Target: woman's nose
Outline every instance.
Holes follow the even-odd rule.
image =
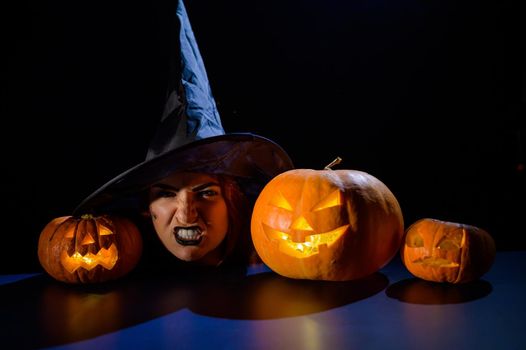
[[[177,208],[175,214],[179,222],[184,223],[195,223],[197,216],[197,211],[191,194],[185,194],[179,194],[178,197],[179,199]]]

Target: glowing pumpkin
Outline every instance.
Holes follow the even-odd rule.
[[[402,262],[413,275],[422,279],[436,282],[463,283],[478,279],[489,270],[495,258],[496,250],[494,241],[490,234],[479,228],[468,225],[427,218],[416,221],[408,228],[405,235],[405,240],[400,251]]]
[[[142,253],[142,238],[136,226],[129,219],[105,215],[100,216],[84,215],[80,217],[66,216],[55,218],[45,226],[40,235],[38,245],[38,256],[40,264],[49,275],[58,280],[69,283],[87,283],[102,282],[122,277],[133,269],[138,262]]]
[[[403,216],[398,201],[385,184],[370,174],[355,170],[332,170],[326,166],[325,170],[295,169],[279,174],[266,185],[256,200],[251,222],[251,232],[254,245],[263,262],[274,271],[286,277],[303,279],[341,281],[361,278],[376,272],[397,254],[404,234]]]

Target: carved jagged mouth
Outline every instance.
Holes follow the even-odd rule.
[[[311,255],[318,254],[321,246],[329,246],[336,241],[346,232],[350,225],[343,225],[331,231],[322,233],[307,235],[304,242],[293,242],[290,234],[276,230],[265,224],[263,224],[263,228],[268,238],[277,242],[279,242],[279,249],[283,252],[289,255],[294,256],[300,255],[304,257],[307,257]]]
[[[436,257],[432,257],[428,256],[426,257],[420,258],[413,261],[413,263],[417,264],[421,264],[424,266],[445,267],[457,267],[460,265],[459,264],[446,259]]]
[[[178,243],[185,246],[199,245],[202,240],[203,236],[201,235],[202,231],[198,226],[193,226],[191,227],[176,227],[174,230],[174,236],[177,242]]]
[[[82,267],[88,271],[99,265],[109,270],[111,270],[115,265],[118,259],[118,251],[116,245],[112,244],[108,249],[102,248],[96,253],[98,254],[88,253],[82,256],[79,252],[75,252],[73,255],[69,256],[64,250],[61,255],[61,260],[62,264],[67,271],[71,273]]]

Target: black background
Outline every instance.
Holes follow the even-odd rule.
[[[379,178],[393,191],[402,206],[406,226],[423,216],[478,226],[492,233],[499,250],[525,249],[526,226],[526,171],[520,167],[526,163],[525,67],[524,12],[510,0],[475,1],[403,0],[398,1],[376,0],[339,1],[285,0],[246,1],[189,0],[185,2],[226,132],[249,131],[275,140],[289,153],[296,167],[321,169],[338,155],[345,160],[339,168],[363,170]],[[139,2],[53,2],[27,1],[2,8],[3,44],[1,145],[2,247],[0,271],[13,273],[40,269],[36,253],[39,231],[54,217],[70,214],[83,198],[121,172],[142,161],[161,112],[168,69],[168,50],[174,39],[175,1]]]

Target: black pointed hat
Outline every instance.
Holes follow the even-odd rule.
[[[212,93],[204,65],[183,2],[178,0],[177,15],[179,30],[178,42],[173,57],[166,103],[157,131],[150,144],[144,161],[116,176],[91,194],[80,203],[74,211],[75,214],[137,208],[141,206],[138,194],[155,182],[176,171],[202,172],[212,174],[221,174],[236,177],[247,195],[256,195],[271,178],[294,167],[287,153],[276,143],[264,137],[249,133],[225,133]]]

